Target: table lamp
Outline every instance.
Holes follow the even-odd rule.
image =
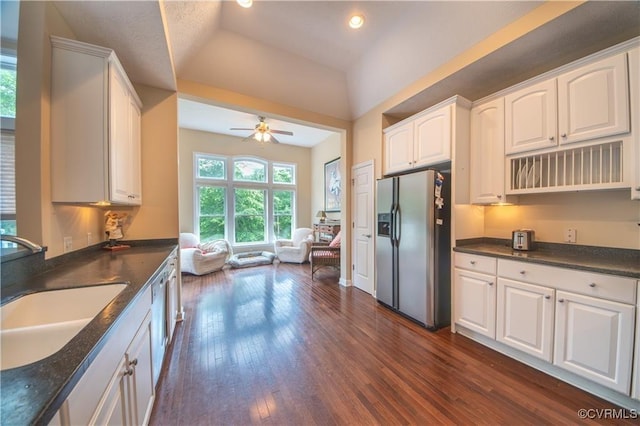
[[[325,211],[321,210],[319,210],[315,216],[319,218],[319,222],[324,223],[327,217]]]

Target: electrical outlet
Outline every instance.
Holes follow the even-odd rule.
[[[576,243],[577,237],[577,230],[574,228],[566,228],[564,234],[564,242],[571,243]]]
[[[93,233],[89,232],[87,234],[87,246],[89,246],[93,243],[93,239],[92,234]]]
[[[73,249],[72,237],[70,236],[66,236],[68,237],[64,237],[64,242],[63,240],[64,248],[64,253],[66,253],[72,251]]]

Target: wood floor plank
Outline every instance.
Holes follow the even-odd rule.
[[[280,264],[237,270],[226,270],[200,277],[183,276],[183,302],[187,317],[177,328],[162,371],[150,425],[238,425],[261,424],[287,425],[504,424],[589,424],[577,417],[580,408],[618,408],[609,403],[524,365],[446,329],[431,332],[381,306],[369,295],[355,288],[340,287],[333,271],[319,273],[312,282],[308,265]]]

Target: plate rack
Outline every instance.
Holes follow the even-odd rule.
[[[596,189],[625,187],[623,176],[623,141],[610,142],[565,150],[509,159],[510,178],[508,186],[512,194],[535,192],[557,191],[581,189]]]

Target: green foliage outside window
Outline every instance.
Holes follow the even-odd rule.
[[[266,165],[260,162],[247,160],[238,160],[234,162],[234,180],[238,181],[259,182],[266,182]]]
[[[252,189],[235,189],[235,241],[239,243],[258,242],[262,242],[266,241],[265,228],[265,203],[266,193],[264,190]]]
[[[208,186],[198,187],[199,197],[199,203],[200,209],[199,213],[200,241],[204,242],[216,239],[221,239],[225,238],[225,188]]]
[[[225,161],[221,159],[212,158],[208,157],[198,157],[198,177],[202,178],[206,178],[225,179]]]
[[[0,69],[0,116],[5,117],[10,117],[15,118],[16,94],[16,73],[15,69]]]
[[[274,217],[274,221],[273,225],[274,229],[274,234],[277,239],[290,239],[292,234],[293,202],[294,195],[293,191],[274,190],[273,193]]]
[[[294,183],[294,177],[295,173],[294,166],[273,165],[273,183],[287,183],[291,184]]]

